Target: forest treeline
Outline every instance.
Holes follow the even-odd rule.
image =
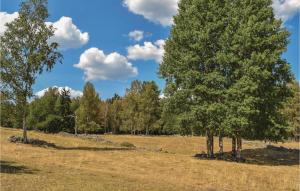
[[[77,130],[77,133],[94,133],[133,134],[157,135],[162,134],[190,134],[194,132],[190,129],[184,132],[176,123],[175,116],[171,116],[164,111],[163,107],[165,99],[160,99],[160,91],[154,81],[146,81],[142,82],[135,79],[131,84],[130,88],[126,89],[126,93],[123,97],[116,94],[111,98],[106,100],[101,100],[92,83],[88,82],[85,84],[82,97],[71,98],[70,93],[67,89],[62,89],[60,92],[58,88],[48,88],[42,97],[35,97],[28,105],[27,128],[42,131],[49,133],[56,133],[62,131],[73,133]],[[7,127],[22,128],[22,113],[18,111],[18,106],[2,95],[1,104],[1,125]]]
[[[40,97],[35,97],[28,105],[29,110],[27,120],[28,128],[49,133],[65,132],[74,133],[77,128],[77,133],[102,133],[144,135],[172,135],[176,134],[187,135],[205,135],[205,131],[192,124],[186,126],[176,113],[167,109],[168,97],[162,97],[157,85],[154,81],[142,81],[135,80],[131,83],[131,87],[127,89],[124,96],[120,96],[116,94],[111,98],[105,100],[101,100],[92,83],[88,82],[85,84],[82,97],[71,98],[70,91],[64,88],[60,91],[57,87],[50,88]],[[286,137],[294,138],[300,134],[299,107],[298,103],[300,94],[299,84],[295,81],[289,85],[294,95],[286,101],[284,108],[281,111],[284,115],[288,125]],[[1,126],[7,127],[22,128],[22,114],[16,105],[8,99],[2,93],[1,98]]]

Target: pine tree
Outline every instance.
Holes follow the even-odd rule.
[[[72,111],[71,110],[71,104],[70,91],[64,88],[59,92],[59,96],[57,100],[56,101],[55,106],[56,114],[62,117],[63,120],[62,121],[61,128],[59,128],[63,131],[69,132],[73,132],[74,123],[75,123]]]

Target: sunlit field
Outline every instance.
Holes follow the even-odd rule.
[[[299,190],[299,152],[278,151],[265,148],[266,143],[258,141],[243,141],[243,153],[247,163],[239,163],[228,161],[198,159],[193,155],[205,151],[205,137],[159,136],[155,137],[120,135],[101,135],[94,139],[81,138],[63,134],[46,134],[30,131],[29,138],[37,138],[55,144],[54,148],[11,143],[6,139],[12,135],[22,135],[22,130],[1,128],[1,191],[9,190],[110,190],[207,190],[211,191],[218,190]],[[288,142],[275,145],[290,148],[299,149],[299,144],[295,142]],[[224,142],[225,152],[229,152],[231,147],[230,140],[225,138]],[[123,141],[135,144],[135,148],[121,146]],[[214,147],[216,152],[218,148]]]

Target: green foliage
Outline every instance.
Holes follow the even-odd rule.
[[[146,136],[147,135],[152,131],[152,133],[156,131],[157,131],[155,124],[158,119],[160,118],[159,97],[160,91],[159,91],[157,86],[154,81],[151,81],[147,82],[143,82],[139,101],[139,107],[140,115],[139,115],[141,122],[140,120],[141,127],[145,132]]]
[[[159,91],[157,86],[154,81],[144,82],[143,83],[137,80],[136,80],[131,83],[131,88],[126,90],[126,94],[122,102],[122,108],[121,117],[122,121],[121,126],[121,132],[129,132],[132,134],[139,134],[143,133],[147,135],[151,133],[152,134],[156,133],[160,131],[160,126],[158,122],[160,115]]]
[[[45,120],[37,123],[36,125],[36,129],[39,130],[43,131],[47,133],[57,133],[61,131],[61,126],[63,123],[63,119],[62,117],[58,115],[48,114]]]
[[[195,131],[192,127],[195,127],[197,132],[204,132],[208,131],[213,134],[217,132],[220,127],[225,112],[224,95],[226,85],[226,81],[223,62],[218,62],[216,53],[222,51],[219,40],[225,27],[224,22],[226,11],[224,8],[224,1],[188,1],[182,0],[179,5],[179,14],[174,17],[174,25],[169,38],[166,42],[163,62],[160,66],[160,75],[165,78],[167,82],[165,91],[165,95],[168,97],[166,101],[164,115],[168,115],[167,111],[171,112],[170,116],[177,116],[177,120],[176,124],[180,126],[181,133],[185,134],[189,134]]]
[[[142,131],[141,124],[139,108],[139,104],[140,94],[142,88],[142,84],[139,80],[134,80],[131,84],[131,88],[126,90],[126,94],[123,101],[122,120],[122,122],[121,131],[125,132],[129,132],[132,134],[136,134],[141,132]]]
[[[76,111],[76,125],[78,128],[79,132],[86,133],[91,133],[102,132],[103,130],[101,127],[101,122],[99,119],[100,105],[100,101],[99,96],[96,92],[94,86],[89,82],[87,82],[84,87],[83,94],[83,95],[80,100],[80,105],[78,109]]]
[[[124,147],[133,148],[135,148],[135,145],[129,142],[122,142],[120,145]]]
[[[114,133],[115,134],[120,132],[120,128],[122,124],[122,112],[123,108],[122,103],[123,100],[117,95],[115,95],[112,99],[107,101],[105,107],[105,122],[107,123],[107,127],[109,127],[110,131]]]
[[[29,128],[33,129],[37,129],[45,132],[52,133],[58,132],[60,131],[73,132],[75,123],[74,118],[74,114],[71,109],[71,103],[70,92],[63,88],[60,93],[57,88],[49,88],[41,98],[37,98],[29,104],[29,111],[28,122]]]
[[[291,90],[293,95],[289,99],[288,98],[284,104],[284,106],[281,111],[287,120],[289,127],[288,131],[289,133],[289,137],[295,138],[299,140],[300,132],[300,87],[298,82],[296,81],[294,81],[288,85]]]
[[[67,90],[63,88],[59,96],[56,101],[55,106],[55,110],[57,114],[63,118],[61,125],[60,123],[61,129],[62,131],[71,132],[73,132],[75,123],[74,113],[72,112],[71,105],[72,102],[70,96],[70,91]]]
[[[15,108],[16,108],[14,104],[10,101],[4,93],[0,92],[0,117],[0,125],[3,127],[13,127],[15,122],[15,115],[14,117],[15,112]]]
[[[48,16],[47,4],[47,0],[28,0],[20,4],[19,17],[6,25],[7,29],[4,34],[0,39],[0,57],[1,67],[0,71],[2,88],[10,94],[10,98],[14,100],[19,107],[21,113],[22,112],[24,135],[25,143],[27,139],[26,132],[26,126],[25,124],[27,112],[27,99],[33,96],[32,86],[35,82],[37,75],[42,73],[44,69],[51,70],[56,62],[61,60],[62,56],[57,50],[58,44],[54,42],[49,44],[48,40],[54,35],[54,30],[52,26],[48,27],[45,23]]]
[[[292,77],[288,63],[280,57],[285,50],[287,45],[288,31],[282,27],[281,22],[275,19],[273,14],[270,0],[264,0],[252,1],[248,0],[232,1],[210,1],[202,0],[196,1],[182,0],[179,4],[179,14],[174,17],[174,23],[170,36],[166,42],[164,58],[160,68],[160,75],[166,79],[165,95],[167,96],[163,116],[175,116],[179,120],[175,124],[180,126],[183,132],[196,132],[210,136],[219,134],[236,137],[253,138],[275,140],[280,140],[286,137],[286,123],[279,111],[284,101],[290,94],[287,85]]]

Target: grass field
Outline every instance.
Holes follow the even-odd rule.
[[[299,153],[278,151],[266,149],[264,143],[259,141],[244,141],[243,150],[247,163],[238,163],[226,161],[196,159],[194,155],[205,150],[205,137],[183,137],[179,136],[163,137],[154,137],[119,135],[100,135],[101,141],[92,140],[59,134],[46,134],[30,131],[29,138],[36,138],[56,144],[57,148],[46,148],[29,145],[11,143],[6,140],[10,135],[21,135],[22,131],[14,129],[0,128],[1,134],[1,191],[8,190],[88,190],[161,190],[165,191],[170,190],[206,190],[211,191],[228,190],[261,190],[265,191],[286,190],[299,191]],[[294,142],[275,145],[299,149],[299,144]],[[125,141],[132,143],[137,147],[134,149],[130,149],[119,144]],[[229,151],[231,147],[230,140],[225,138],[224,142],[225,152]]]

